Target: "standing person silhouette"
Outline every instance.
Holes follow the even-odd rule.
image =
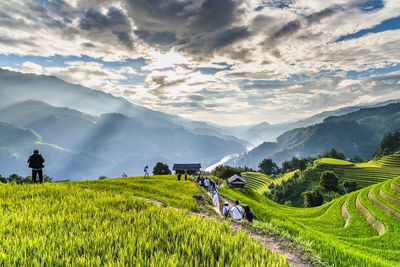
[[[148,166],[145,166],[144,171],[145,174],[144,177],[149,177],[148,168]]]
[[[42,183],[43,183],[43,173],[42,169],[44,166],[43,164],[45,161],[41,155],[40,155],[38,150],[34,150],[34,154],[30,156],[27,162],[29,163],[29,168],[32,168],[32,179],[35,184],[36,182],[36,177],[38,174],[39,178],[39,182]]]

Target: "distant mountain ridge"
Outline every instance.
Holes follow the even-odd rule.
[[[333,148],[343,153],[348,157],[358,155],[365,159],[370,158],[375,149],[378,147],[381,139],[385,133],[392,132],[400,128],[400,103],[394,103],[384,106],[379,106],[371,108],[362,108],[354,112],[339,116],[332,116],[325,119],[320,123],[310,126],[291,130],[286,132],[278,137],[276,142],[265,142],[252,150],[238,157],[231,160],[227,165],[242,166],[246,165],[250,167],[257,168],[259,162],[265,158],[271,158],[276,162],[280,164],[294,156],[299,157],[315,156]]]
[[[0,164],[0,174],[7,175],[14,172],[25,176],[29,175],[29,170],[26,166],[26,159],[36,147],[46,156],[46,173],[58,179],[81,179],[96,178],[101,175],[110,176],[118,176],[125,172],[132,175],[140,175],[143,171],[143,166],[155,164],[158,160],[171,164],[175,162],[200,162],[205,167],[218,161],[227,154],[246,152],[247,142],[230,135],[224,129],[208,123],[191,121],[180,117],[166,114],[135,105],[122,98],[118,98],[108,94],[81,86],[70,84],[55,77],[20,73],[0,69],[0,117],[3,134],[0,140],[0,158],[6,165]],[[11,135],[24,136],[23,132],[32,138],[27,141],[20,137],[21,142],[15,142]]]
[[[392,103],[396,103],[400,101],[396,99],[378,103],[361,105],[353,106],[346,107],[335,110],[329,111],[325,111],[314,115],[308,118],[292,122],[288,122],[275,124],[270,124],[265,122],[251,126],[239,128],[232,131],[237,137],[248,141],[255,145],[259,145],[265,142],[274,142],[281,135],[286,132],[297,128],[301,128],[310,126],[315,124],[320,123],[325,119],[332,116],[338,116],[354,112],[363,108],[375,107],[384,106]]]
[[[46,102],[50,105],[57,107],[65,107],[85,113],[93,116],[97,116],[108,113],[120,113],[139,120],[144,124],[154,127],[172,127],[181,126],[194,133],[207,134],[219,137],[220,138],[237,142],[246,147],[249,143],[232,135],[224,128],[205,122],[188,120],[181,117],[164,113],[133,104],[122,97],[118,97],[96,90],[66,82],[53,76],[26,74],[5,70],[0,68],[0,100],[0,109],[16,103],[30,100]]]

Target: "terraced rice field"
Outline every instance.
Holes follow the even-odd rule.
[[[276,184],[281,184],[283,180],[284,181],[289,179],[293,177],[294,174],[298,172],[296,169],[296,171],[290,172],[279,176],[274,179],[269,176],[262,173],[256,172],[246,172],[241,174],[242,176],[246,181],[246,188],[249,188],[260,194],[262,194],[265,192],[269,192],[270,190],[268,187],[271,183]]]
[[[324,158],[319,160],[316,164],[316,168],[321,171],[327,170],[331,170],[335,172],[338,176],[345,180],[351,180],[356,181],[359,186],[363,187],[378,183],[396,177],[400,175],[400,152],[384,157],[377,161],[371,161],[364,163],[354,164],[350,162],[342,160],[330,159]]]
[[[230,189],[222,189],[221,193],[228,197],[240,200],[245,205],[249,205],[257,217],[263,222],[258,225],[286,232],[308,244],[309,248],[317,254],[321,256],[323,260],[334,266],[400,266],[400,216],[400,177],[372,185],[341,197],[320,207],[310,208],[296,208],[279,205],[254,192],[243,193]]]

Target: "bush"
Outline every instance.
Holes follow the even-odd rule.
[[[221,166],[218,166],[214,169],[213,174],[215,176],[222,179],[227,179],[236,174],[236,175],[240,175],[241,173],[239,169],[240,168],[237,168],[229,166],[219,165]]]
[[[321,175],[320,180],[320,184],[323,190],[328,192],[330,191],[334,192],[338,192],[339,188],[339,177],[332,171],[324,171]]]
[[[164,163],[160,162],[157,162],[153,169],[153,174],[156,175],[167,175],[171,174],[171,170],[170,170],[168,165]]]
[[[269,159],[264,159],[260,162],[258,167],[260,172],[269,175],[275,175],[280,173],[280,170],[276,163],[273,162],[272,159],[268,158]]]
[[[304,203],[305,207],[314,207],[322,205],[324,201],[324,199],[319,187],[315,187],[312,191],[308,191],[304,193]]]
[[[346,193],[349,193],[357,190],[358,188],[357,182],[355,181],[346,181],[343,183],[343,187],[344,187]]]

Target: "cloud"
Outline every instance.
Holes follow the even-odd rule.
[[[28,62],[24,62],[21,66],[22,66],[22,68],[21,72],[26,73],[28,73],[39,74],[39,75],[43,73],[43,69],[41,65],[36,64],[32,62],[26,61]]]
[[[122,96],[140,105],[174,114],[184,114],[188,117],[228,124],[245,121],[249,123],[262,121],[279,122],[316,113],[328,109],[369,101],[375,101],[398,95],[399,83],[393,67],[400,63],[400,30],[373,32],[351,39],[335,42],[338,38],[380,25],[384,21],[398,16],[400,1],[389,0],[370,6],[373,1],[333,0],[270,0],[150,0],[67,0],[48,1],[10,0],[0,2],[0,63],[2,68],[16,69],[24,72],[50,74],[69,81]],[[47,63],[46,56],[74,57],[66,63]],[[130,59],[143,58],[144,66],[133,69]],[[13,63],[6,57],[11,54],[21,56],[19,63]],[[387,74],[383,75],[381,69],[387,70]]]

